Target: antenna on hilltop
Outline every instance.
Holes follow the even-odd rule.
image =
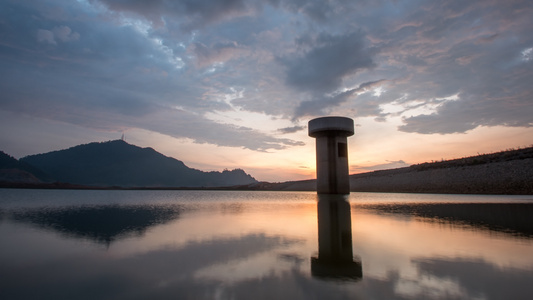
[[[125,135],[123,132],[122,135],[121,140],[124,141],[125,141]]]

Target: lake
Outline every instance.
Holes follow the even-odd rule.
[[[184,191],[112,191],[0,189],[0,299],[398,299],[533,299],[533,196],[511,196],[353,193],[348,196],[319,196],[312,192]]]

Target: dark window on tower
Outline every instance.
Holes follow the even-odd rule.
[[[348,157],[347,148],[347,144],[345,143],[338,143],[337,147],[338,149],[338,157]]]
[[[351,240],[351,232],[349,231],[342,231],[341,234],[341,248],[344,249],[351,249],[352,245]]]

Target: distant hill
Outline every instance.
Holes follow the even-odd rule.
[[[8,182],[31,183],[40,183],[49,180],[49,176],[48,176],[38,169],[20,161],[1,151],[0,152],[0,182]]]
[[[205,172],[187,167],[183,162],[173,158],[165,156],[151,148],[143,148],[129,144],[122,140],[117,140],[99,143],[97,142],[76,146],[68,149],[23,157],[19,161],[39,169],[48,174],[57,181],[73,184],[96,186],[141,187],[210,187],[248,184],[257,182],[254,178],[240,169],[230,171],[226,170],[222,172]]]

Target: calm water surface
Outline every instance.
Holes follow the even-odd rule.
[[[533,299],[533,196],[485,196],[357,193],[341,198],[321,197],[309,192],[157,191],[93,191],[0,189],[0,299]]]

